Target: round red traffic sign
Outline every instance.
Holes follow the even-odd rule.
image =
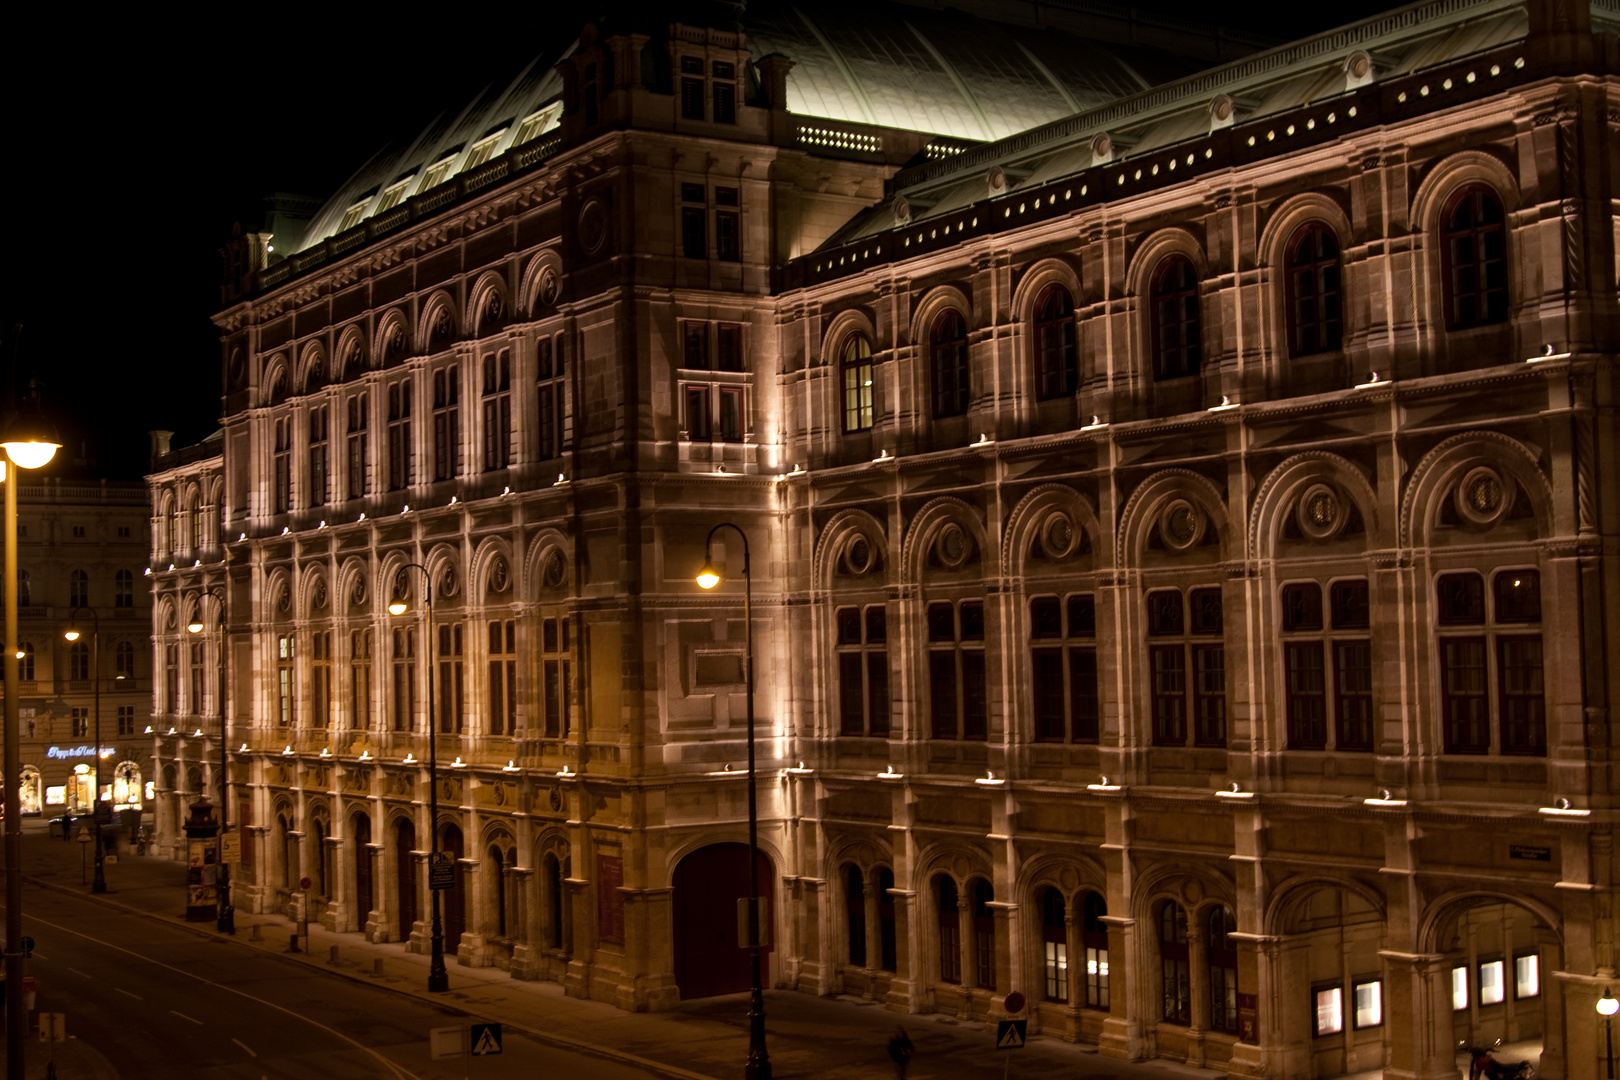
[[[308,877],[302,877],[299,882],[300,889],[307,891],[312,887],[312,880]]]
[[[1004,1008],[1007,1013],[1012,1014],[1020,1012],[1025,1008],[1026,1000],[1022,993],[1015,991],[1008,994],[1004,1000]]]

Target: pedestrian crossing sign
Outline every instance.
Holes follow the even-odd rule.
[[[1001,1050],[1023,1048],[1027,1040],[1027,1020],[1002,1020],[998,1022],[996,1047]]]
[[[470,1027],[471,1056],[498,1055],[502,1053],[502,1029],[499,1023],[474,1023]]]

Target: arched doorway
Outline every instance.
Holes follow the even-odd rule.
[[[1431,921],[1430,952],[1441,954],[1443,992],[1434,1009],[1437,1019],[1450,1015],[1453,1042],[1485,1046],[1501,1043],[1496,1060],[1507,1062],[1530,1060],[1544,1076],[1564,1075],[1565,1046],[1563,988],[1550,974],[1563,968],[1562,939],[1557,929],[1531,908],[1504,897],[1473,897],[1441,906]]]
[[[454,864],[454,875],[452,888],[443,891],[442,910],[445,955],[454,956],[458,951],[460,940],[466,929],[465,879],[460,861],[465,855],[462,831],[452,823],[442,826],[439,846],[439,850],[447,854]]]
[[[676,867],[673,878],[674,968],[682,999],[748,991],[751,981],[749,950],[739,947],[737,901],[748,894],[748,847],[742,843],[720,843],[687,854]],[[767,954],[774,935],[774,873],[769,857],[760,851],[758,865],[758,890],[764,901],[767,945],[763,952]]]
[[[1388,1018],[1390,999],[1400,988],[1388,981],[1399,972],[1386,970],[1383,952],[1388,946],[1386,921],[1378,893],[1349,883],[1313,882],[1299,885],[1280,896],[1275,918],[1284,945],[1275,953],[1274,996],[1282,987],[1303,988],[1308,993],[1273,998],[1269,1005],[1276,1013],[1280,1043],[1276,1059],[1281,1075],[1323,1078],[1371,1071],[1386,1066],[1386,1043],[1391,1036]]]
[[[408,819],[401,818],[395,826],[395,862],[397,881],[398,940],[406,943],[410,940],[418,915],[417,900],[418,894],[414,826]]]
[[[355,879],[356,915],[359,931],[365,931],[369,915],[374,906],[373,869],[373,858],[370,850],[371,834],[371,823],[369,814],[362,812],[355,814],[352,819],[351,837],[353,842]]]

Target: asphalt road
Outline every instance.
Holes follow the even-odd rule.
[[[256,1078],[297,1077],[502,1080],[540,1075],[639,1080],[646,1075],[621,1063],[551,1046],[506,1027],[501,1056],[432,1060],[429,1032],[480,1018],[317,970],[218,937],[206,936],[69,894],[30,885],[25,891],[23,931],[37,942],[29,970],[38,980],[37,1010],[64,1013],[67,1033],[81,1042],[76,1055],[102,1058],[102,1078]],[[30,1064],[47,1056],[49,1047],[32,1041],[27,1048]]]

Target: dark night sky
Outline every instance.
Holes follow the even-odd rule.
[[[23,382],[36,377],[65,442],[63,470],[87,453],[94,460],[73,471],[133,478],[145,471],[148,428],[173,429],[177,446],[201,438],[218,426],[219,363],[216,335],[209,318],[218,303],[219,251],[234,221],[248,219],[271,190],[325,197],[383,143],[413,134],[442,109],[460,107],[486,82],[508,80],[532,57],[573,37],[589,5],[512,8],[494,19],[455,20],[432,31],[410,17],[384,23],[375,4],[361,10],[215,5],[202,20],[152,10],[57,8],[65,14],[35,16],[31,34],[12,34],[3,78],[5,167],[0,173],[0,332],[3,363]],[[1206,19],[1204,3],[1148,1],[1135,6]],[[1292,38],[1313,26],[1279,27],[1273,13],[1258,11],[1251,29]],[[1336,6],[1315,28],[1326,28],[1383,5]]]

